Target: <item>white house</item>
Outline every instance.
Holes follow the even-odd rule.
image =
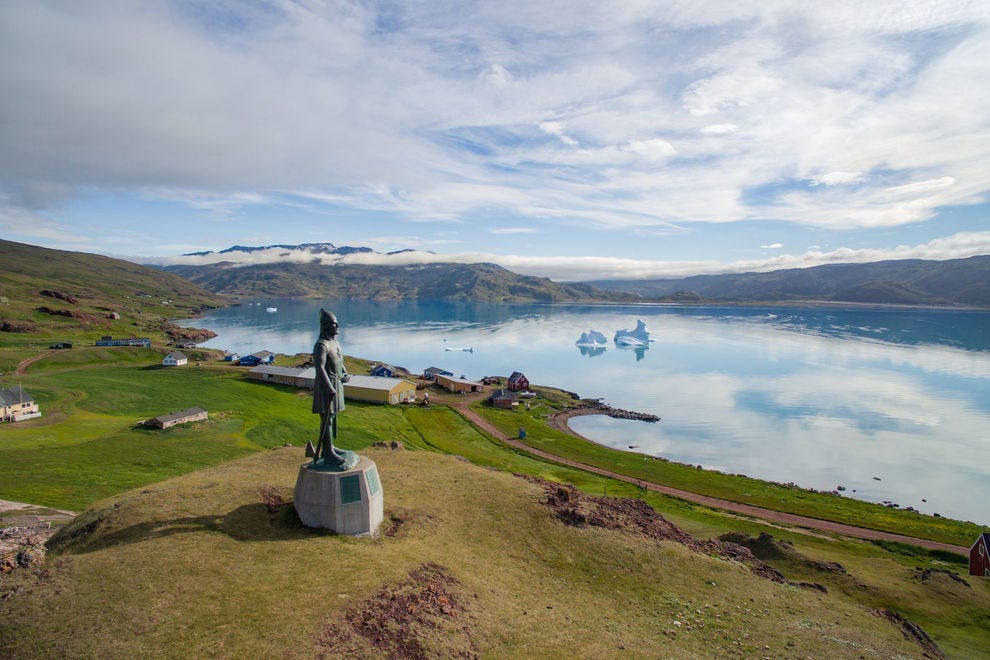
[[[178,366],[187,365],[188,361],[187,357],[183,353],[176,351],[172,351],[165,356],[162,360],[162,366]]]
[[[0,388],[0,421],[16,422],[37,417],[41,415],[37,404],[29,394],[19,385],[17,388]]]

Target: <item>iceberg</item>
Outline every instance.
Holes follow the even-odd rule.
[[[589,329],[589,331],[581,334],[580,338],[576,341],[576,346],[586,348],[603,348],[607,346],[607,340],[606,336],[599,332]]]
[[[645,325],[644,321],[638,320],[636,326],[633,330],[628,330],[624,329],[616,331],[614,337],[614,341],[617,346],[644,347],[648,347],[651,340],[649,332]]]

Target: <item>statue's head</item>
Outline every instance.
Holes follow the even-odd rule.
[[[336,335],[339,327],[336,317],[330,312],[324,309],[321,309],[320,316],[320,335]]]

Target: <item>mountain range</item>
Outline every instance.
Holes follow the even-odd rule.
[[[460,264],[439,261],[437,255],[407,250],[383,254],[366,247],[336,246],[330,243],[252,247],[234,246],[223,251],[194,253],[186,258],[205,263],[166,266],[164,270],[92,254],[62,251],[0,240],[0,256],[4,265],[0,277],[0,295],[8,300],[3,316],[37,321],[44,316],[37,309],[45,306],[41,290],[53,290],[81,300],[87,313],[139,306],[162,306],[165,299],[175,316],[179,308],[196,309],[225,304],[223,298],[234,300],[262,297],[346,298],[376,300],[448,300],[494,302],[657,302],[710,303],[805,302],[990,307],[990,255],[943,261],[899,260],[857,264],[837,264],[769,272],[704,275],[676,279],[620,280],[562,283],[545,278],[521,275],[491,263]]]
[[[896,260],[857,264],[832,264],[800,269],[790,269],[761,273],[745,273],[695,276],[677,279],[628,280],[600,280],[586,283],[599,289],[636,295],[645,301],[674,298],[734,302],[771,301],[823,301],[873,304],[990,306],[990,256],[976,256],[970,258],[940,261],[926,260]]]
[[[622,302],[645,301],[691,303],[818,302],[909,305],[990,307],[990,255],[943,261],[921,260],[896,260],[859,264],[834,264],[787,270],[695,276],[675,279],[601,280],[577,283],[560,283],[544,278],[519,275],[494,264],[441,263],[435,254],[404,250],[383,254],[366,247],[336,246],[330,242],[297,245],[234,246],[218,252],[195,253],[187,256],[206,258],[206,263],[167,266],[167,270],[186,278],[215,293],[236,299],[255,297],[318,297],[374,299],[441,299],[498,302]]]
[[[287,262],[258,264],[241,266],[224,262],[200,266],[180,265],[166,267],[170,272],[183,277],[217,294],[234,299],[265,297],[302,297],[383,300],[413,299],[500,302],[567,302],[629,298],[624,294],[597,291],[588,285],[558,283],[546,278],[519,275],[494,264],[484,263],[472,264],[434,263],[401,265],[329,264],[314,261],[309,263]]]

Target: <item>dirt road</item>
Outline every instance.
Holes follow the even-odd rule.
[[[517,439],[507,437],[498,429],[468,407],[479,397],[468,399],[450,399],[451,405],[472,423],[490,435],[517,449],[524,451],[542,459],[634,484],[656,492],[715,508],[783,524],[864,539],[892,541],[933,549],[968,555],[968,548],[945,543],[912,537],[792,514],[694,493],[656,483],[647,482],[625,475],[568,459],[528,446]],[[572,433],[563,421],[563,430]]]
[[[26,359],[19,363],[16,369],[16,375],[21,376],[25,375],[27,368],[32,364],[46,357],[52,353],[50,350],[45,352],[27,359]]]

